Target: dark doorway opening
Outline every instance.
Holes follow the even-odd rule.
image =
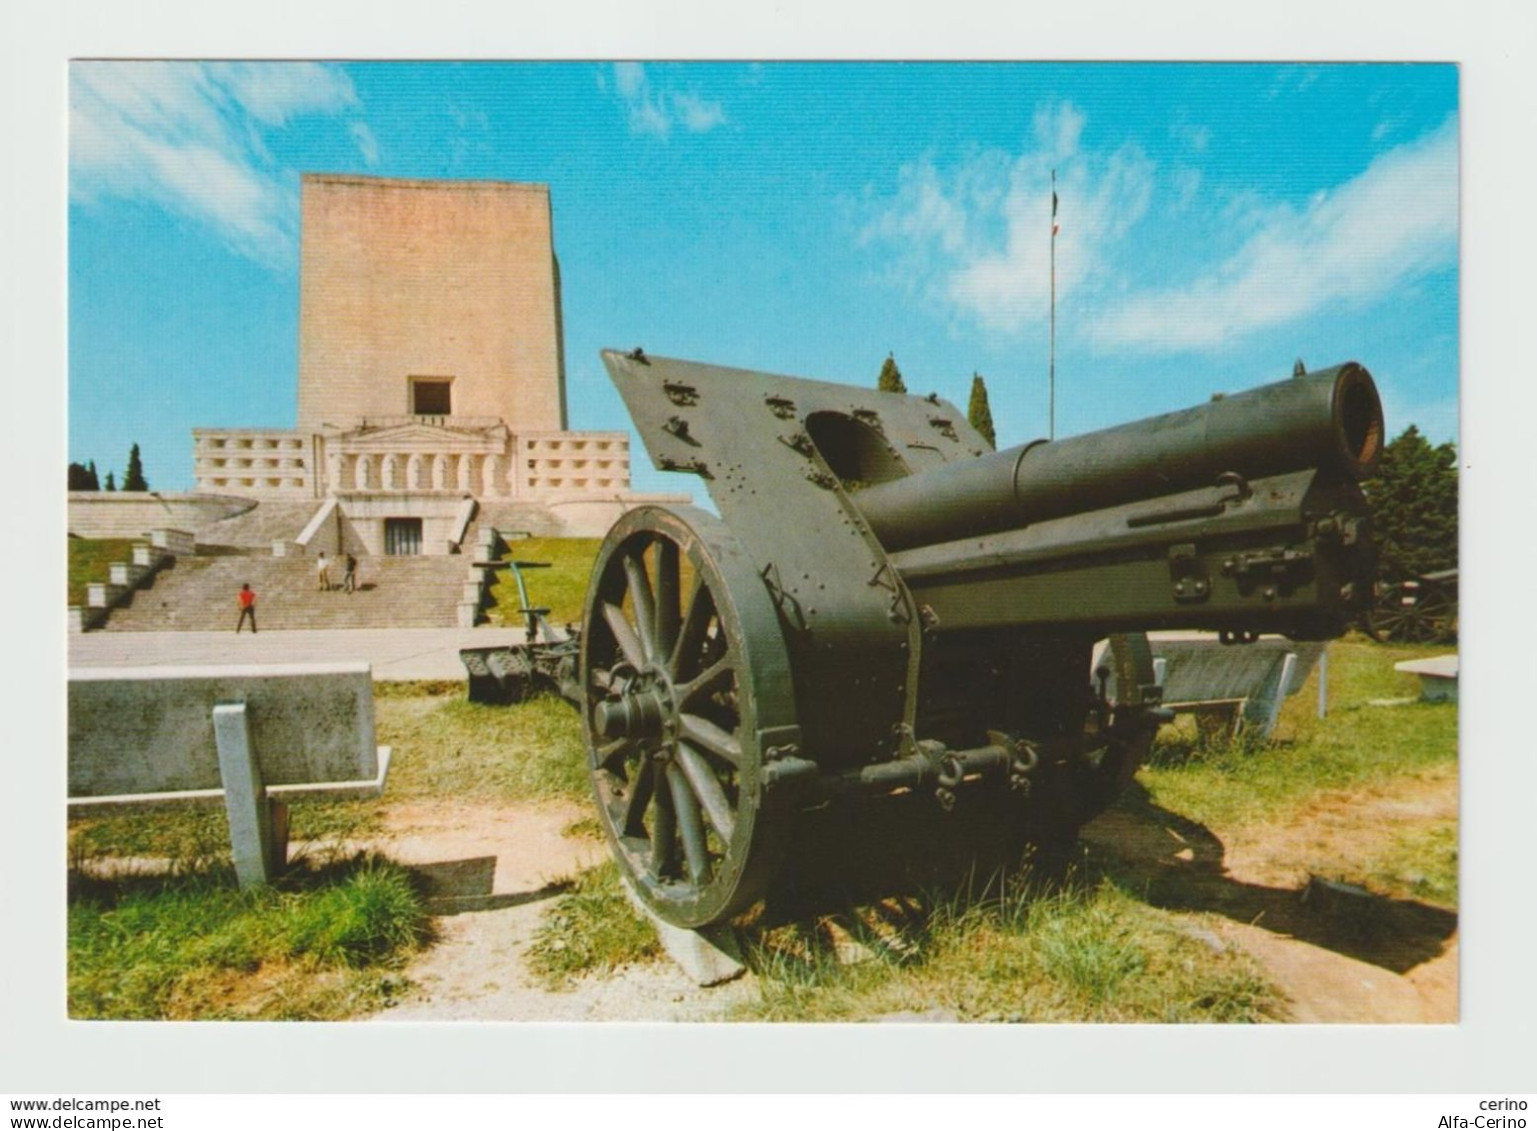
[[[385,554],[391,556],[414,556],[421,554],[422,530],[422,520],[418,518],[385,518],[384,523],[384,532]]]

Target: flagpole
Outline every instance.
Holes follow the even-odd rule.
[[[1055,168],[1051,174],[1052,196],[1050,258],[1050,315],[1049,382],[1050,400],[1049,409],[1049,439],[1054,439],[1055,405],[1055,388],[1054,367],[1055,345],[1055,241],[1057,233],[1057,196],[1055,186]]]

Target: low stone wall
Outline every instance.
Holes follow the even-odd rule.
[[[194,532],[212,523],[249,511],[256,504],[252,499],[188,492],[68,492],[67,517],[69,533],[83,538],[142,538],[155,528]]]
[[[603,537],[623,513],[636,507],[649,504],[677,505],[692,503],[692,496],[687,494],[622,492],[607,496],[593,496],[555,497],[544,501],[552,515],[560,521],[562,537]]]

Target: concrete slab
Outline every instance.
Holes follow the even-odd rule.
[[[663,948],[683,972],[701,987],[715,986],[739,977],[746,971],[746,965],[730,925],[694,930],[680,928],[658,917],[635,892],[626,880],[621,886],[634,909],[653,925]]]
[[[1394,665],[1395,670],[1418,676],[1421,684],[1421,699],[1431,702],[1456,702],[1458,697],[1459,655],[1454,653],[1423,659],[1399,662]]]

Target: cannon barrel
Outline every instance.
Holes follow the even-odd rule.
[[[902,550],[1019,528],[1034,523],[1210,485],[1229,471],[1248,479],[1312,468],[1330,468],[1356,479],[1371,474],[1383,445],[1383,413],[1375,384],[1365,368],[1350,362],[1182,410],[1055,442],[1039,441],[868,487],[854,496],[860,511],[887,550]]]

